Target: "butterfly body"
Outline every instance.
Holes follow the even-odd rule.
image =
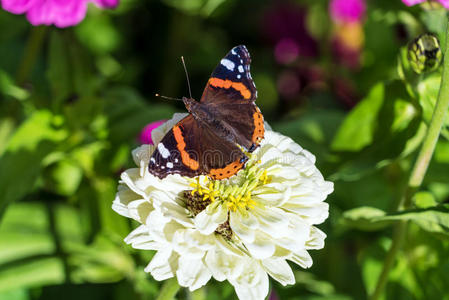
[[[183,97],[183,101],[188,111],[189,115],[177,123],[164,137],[159,143],[149,162],[149,170],[151,174],[163,178],[170,174],[178,174],[191,177],[203,174],[215,179],[229,178],[243,168],[248,158],[246,153],[254,151],[259,145],[264,135],[263,117],[259,109],[255,104],[257,92],[249,71],[250,58],[245,46],[236,46],[221,61],[214,71],[206,86],[200,101],[189,98]]]

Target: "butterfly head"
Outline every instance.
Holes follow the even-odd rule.
[[[187,110],[191,113],[196,110],[195,109],[195,108],[198,104],[198,102],[192,98],[183,97],[182,99],[184,103]]]

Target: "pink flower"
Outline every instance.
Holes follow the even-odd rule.
[[[412,6],[426,1],[427,0],[402,0],[402,2],[408,6]]]
[[[100,8],[113,8],[117,6],[120,0],[0,0],[1,7],[5,10],[15,14],[22,14],[26,13],[27,18],[31,24],[35,26],[42,25],[54,25],[61,28],[75,25],[82,21],[86,14],[88,2],[92,2]]]
[[[151,134],[153,130],[157,128],[166,122],[166,120],[158,120],[160,121],[155,121],[150,123],[144,127],[140,134],[139,139],[140,143],[145,144],[149,144],[154,145]]]
[[[403,3],[408,6],[411,6],[422,3],[428,1],[426,0],[402,0]],[[440,3],[441,5],[447,9],[449,9],[449,0],[435,0],[435,1]]]
[[[350,23],[355,22],[360,22],[364,16],[366,8],[365,0],[331,0],[329,7],[331,18],[336,22]]]

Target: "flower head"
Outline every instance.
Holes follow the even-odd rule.
[[[365,0],[331,0],[329,7],[331,17],[335,22],[340,23],[345,23],[360,22],[364,16],[366,8]]]
[[[52,0],[0,0],[1,6],[5,10],[15,14],[22,14],[26,13],[27,18],[30,23],[35,26],[42,25],[54,25],[57,27],[67,27],[75,25],[82,21],[84,19],[87,9],[88,2],[92,2],[100,8],[113,8],[117,6],[120,0],[68,0],[64,1]]]
[[[124,216],[134,219],[142,224],[127,236],[125,241],[138,249],[156,250],[157,252],[145,270],[157,280],[163,280],[176,276],[180,285],[194,290],[206,284],[212,277],[219,281],[228,280],[234,287],[239,299],[264,299],[268,293],[268,274],[283,285],[295,283],[295,279],[287,260],[307,269],[313,262],[307,250],[323,248],[325,234],[314,226],[323,222],[328,217],[328,204],[323,201],[333,190],[333,184],[324,180],[314,163],[316,158],[289,138],[268,129],[260,146],[251,156],[244,169],[231,178],[223,180],[213,180],[205,176],[190,178],[174,174],[161,180],[148,172],[148,160],[155,149],[154,145],[144,145],[134,150],[133,157],[138,167],[124,172],[113,207],[115,211]],[[186,114],[176,114],[173,118],[152,132],[153,141],[158,142],[169,129]]]

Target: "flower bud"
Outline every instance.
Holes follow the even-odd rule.
[[[439,66],[442,60],[442,54],[439,39],[433,34],[427,33],[419,36],[409,43],[408,48],[407,56],[411,66],[414,71],[418,74],[429,72],[436,70]]]

